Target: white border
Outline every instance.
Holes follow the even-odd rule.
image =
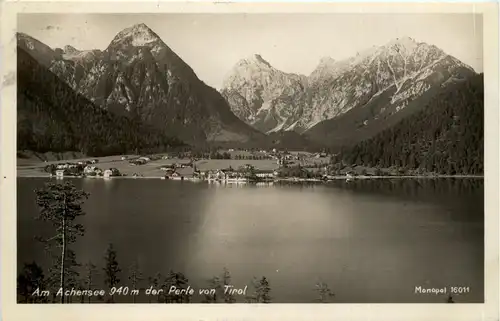
[[[175,2],[155,1],[131,2],[122,0],[104,3],[90,0],[85,2],[70,1],[50,2],[7,2],[2,4],[1,29],[1,81],[2,85],[0,112],[0,150],[1,276],[1,313],[4,320],[73,320],[84,319],[113,321],[134,320],[277,320],[385,320],[451,321],[468,320],[498,321],[499,251],[498,233],[499,187],[499,105],[498,4],[490,3],[386,3],[229,3],[225,0],[214,2]],[[15,54],[17,13],[28,13],[173,13],[177,12],[204,13],[320,13],[479,13],[483,13],[485,94],[485,282],[485,304],[282,304],[260,305],[253,304],[183,305],[131,304],[103,305],[16,305],[16,152],[16,89],[15,80],[16,58]]]

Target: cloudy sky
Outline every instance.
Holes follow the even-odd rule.
[[[145,23],[161,37],[165,43],[196,71],[199,78],[215,88],[220,88],[224,78],[238,60],[257,53],[280,70],[308,75],[313,71],[322,57],[329,56],[337,60],[349,57],[374,45],[382,45],[395,38],[406,36],[435,45],[474,68],[477,72],[482,72],[482,44],[483,36],[481,15],[463,14],[401,14],[393,15],[371,14],[269,14],[70,14],[40,14],[18,15],[18,31],[26,33],[52,47],[63,47],[68,44],[80,49],[105,49],[119,31],[137,23]]]

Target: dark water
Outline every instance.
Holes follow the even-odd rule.
[[[456,302],[482,302],[484,287],[484,223],[483,181],[470,179],[414,180],[387,180],[336,182],[327,185],[249,186],[216,186],[205,183],[153,180],[112,180],[80,179],[73,183],[91,194],[84,207],[86,215],[78,220],[86,227],[86,234],[73,245],[78,261],[84,263],[90,260],[102,270],[107,243],[114,243],[122,270],[121,285],[130,285],[127,273],[129,265],[137,258],[145,279],[140,286],[149,287],[147,277],[160,272],[165,275],[171,269],[184,273],[195,290],[207,287],[207,279],[220,273],[224,267],[229,268],[235,287],[250,285],[253,276],[269,278],[273,303],[312,303],[319,297],[314,289],[317,282],[325,282],[336,295],[330,302],[349,303],[446,302],[447,295],[415,294],[415,287],[431,288],[462,286],[469,288],[470,293],[454,296]],[[24,262],[35,261],[46,267],[48,261],[41,245],[32,239],[36,235],[50,235],[50,227],[34,219],[37,214],[34,189],[42,186],[48,179],[18,178],[18,270]],[[138,302],[148,302],[146,297],[140,296]],[[117,301],[132,302],[129,296]],[[201,296],[195,294],[193,301],[201,301]]]

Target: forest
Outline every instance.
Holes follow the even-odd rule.
[[[483,74],[479,74],[462,81],[457,81],[446,86],[435,96],[428,103],[423,110],[404,119],[393,127],[385,130],[371,139],[366,140],[351,147],[343,148],[339,154],[332,158],[332,163],[342,163],[351,165],[386,168],[394,167],[409,171],[447,175],[482,175],[484,171],[484,95]]]
[[[141,120],[113,114],[96,106],[81,95],[76,93],[53,73],[40,64],[24,50],[18,47],[17,89],[17,111],[18,115],[17,126],[17,150],[29,150],[37,152],[63,152],[70,151],[81,152],[89,156],[104,156],[130,153],[164,151],[170,148],[185,145],[175,137],[168,137],[157,130],[145,125]]]

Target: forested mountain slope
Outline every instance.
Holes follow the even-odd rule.
[[[143,124],[141,121],[122,116],[118,116],[96,106],[80,94],[75,93],[70,87],[37,61],[23,49],[18,46],[17,91],[17,149],[39,152],[54,151],[52,152],[76,151],[93,156],[113,155],[148,150],[161,150],[173,146],[177,146],[182,144],[178,139],[165,136],[160,131]]]
[[[406,169],[452,175],[459,174],[479,175],[484,173],[484,93],[483,74],[471,76],[467,79],[446,84],[437,95],[430,99],[425,108],[419,112],[404,119],[393,127],[383,131],[379,134],[352,147],[344,149],[333,161],[337,162],[342,161],[346,163],[373,167],[377,166],[386,168],[391,166],[402,167]]]

